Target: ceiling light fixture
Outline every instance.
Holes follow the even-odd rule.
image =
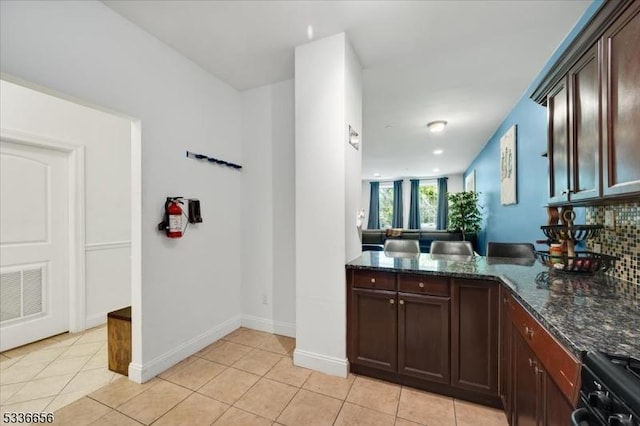
[[[440,169],[438,168],[434,168],[433,171],[434,172],[436,173],[440,171]]]
[[[312,25],[308,25],[307,28],[307,34],[308,40],[312,40],[314,36],[314,30]]]
[[[447,121],[441,120],[436,120],[438,121],[433,121],[427,124],[427,128],[432,132],[442,132],[447,124]]]
[[[379,177],[382,175],[379,173],[374,173],[373,176],[378,178]]]
[[[443,151],[442,149],[437,149],[432,152],[435,155],[440,155],[444,152]]]

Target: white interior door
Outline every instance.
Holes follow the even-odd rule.
[[[69,153],[1,140],[0,145],[0,303],[1,310],[0,327],[0,350],[2,351],[67,331],[69,327],[69,180]]]

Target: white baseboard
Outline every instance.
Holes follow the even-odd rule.
[[[241,323],[240,316],[236,316],[189,340],[169,351],[144,364],[138,364],[130,363],[128,371],[130,380],[140,383],[148,381],[172,366],[199,351],[214,342],[240,327]]]
[[[295,324],[286,322],[276,321],[270,319],[246,315],[241,315],[241,325],[244,327],[290,337],[295,338]]]
[[[293,357],[294,363],[297,366],[303,367],[329,374],[341,377],[347,377],[349,370],[348,360],[328,356],[298,349],[295,349]]]

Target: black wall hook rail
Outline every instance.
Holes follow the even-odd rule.
[[[221,165],[227,166],[238,170],[243,168],[240,165],[211,157],[201,154],[197,154],[192,152],[186,151],[186,158],[192,158],[202,160],[206,160],[211,163],[215,163]]]

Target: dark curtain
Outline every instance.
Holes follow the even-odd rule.
[[[438,199],[437,220],[437,225],[436,229],[441,230],[447,229],[448,225],[448,208],[447,177],[437,178],[438,194]]]
[[[410,196],[409,219],[409,229],[420,229],[421,225],[420,221],[419,198],[419,179],[411,179],[410,181],[411,185],[410,190]]]
[[[368,222],[367,229],[380,229],[379,216],[379,182],[370,182],[370,202],[369,211]]]
[[[402,188],[402,180],[398,180],[394,182],[393,214],[392,225],[393,228],[403,228],[403,211]]]

